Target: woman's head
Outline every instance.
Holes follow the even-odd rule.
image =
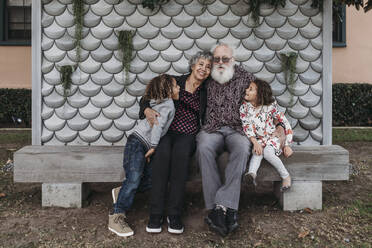
[[[265,81],[259,79],[255,79],[257,80],[251,82],[249,86],[246,90],[244,98],[247,101],[251,102],[254,106],[268,105],[274,102],[274,99],[272,95],[272,91],[270,85]]]
[[[191,57],[189,61],[190,71],[192,75],[196,79],[200,81],[204,81],[210,74],[212,66],[212,62],[213,58],[212,53],[205,51],[200,51],[195,54],[195,55]]]
[[[167,74],[162,74],[152,79],[148,84],[145,91],[144,99],[149,100],[161,100],[167,98],[169,98],[178,99],[179,95],[179,87],[177,84],[175,79],[171,76]]]

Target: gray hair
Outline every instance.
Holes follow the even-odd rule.
[[[211,52],[207,51],[199,51],[189,59],[189,69],[191,73],[191,71],[192,66],[193,66],[197,63],[200,58],[202,58],[208,60],[212,63],[213,60],[213,56]]]
[[[218,43],[213,46],[212,46],[211,50],[210,50],[212,54],[213,54],[216,48],[220,46],[224,46],[229,48],[232,52],[232,56],[234,59],[236,52],[236,48],[231,45],[230,45],[226,43],[218,42]]]

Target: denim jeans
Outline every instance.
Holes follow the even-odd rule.
[[[117,202],[114,206],[114,213],[121,213],[125,212],[130,209],[134,199],[135,193],[139,190],[143,191],[151,187],[151,169],[148,163],[146,163],[145,155],[147,151],[146,147],[135,135],[129,135],[124,151],[124,155],[123,164],[124,169],[126,178],[123,182],[118,197]]]

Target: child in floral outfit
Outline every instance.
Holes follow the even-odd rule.
[[[255,180],[262,158],[265,158],[278,172],[283,180],[282,183],[282,190],[288,190],[291,186],[291,178],[281,160],[278,156],[282,153],[279,138],[273,135],[276,128],[274,121],[284,124],[286,137],[283,152],[284,152],[284,156],[289,157],[293,152],[289,145],[292,142],[293,132],[289,123],[283,113],[278,110],[278,107],[272,95],[272,91],[269,84],[263,80],[255,79],[246,90],[243,102],[240,108],[240,117],[242,121],[243,129],[245,133],[253,144],[253,150],[252,157],[250,161],[249,170],[247,174],[252,178],[254,184],[257,185]]]

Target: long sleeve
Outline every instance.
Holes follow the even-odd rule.
[[[150,101],[148,100],[146,100],[142,97],[139,104],[140,108],[139,113],[139,118],[141,119],[145,119],[146,116],[145,116],[144,112],[146,108],[151,108],[150,105]]]
[[[256,135],[254,131],[253,123],[251,119],[248,114],[248,106],[246,102],[242,102],[244,103],[240,106],[240,118],[242,122],[243,131],[247,136],[248,138],[252,137],[256,137]]]
[[[150,139],[151,148],[155,148],[158,144],[161,137],[161,134],[167,132],[167,130],[174,117],[175,113],[175,109],[173,104],[172,102],[172,106],[167,106],[167,108],[161,110],[161,114],[158,118],[159,125],[154,125],[151,130],[151,141]]]
[[[291,126],[289,122],[285,116],[281,111],[279,111],[276,103],[274,103],[273,113],[272,114],[273,118],[279,122],[282,122],[285,126],[285,136],[286,134],[285,146],[291,145],[289,144],[292,143],[293,136],[293,132]]]

